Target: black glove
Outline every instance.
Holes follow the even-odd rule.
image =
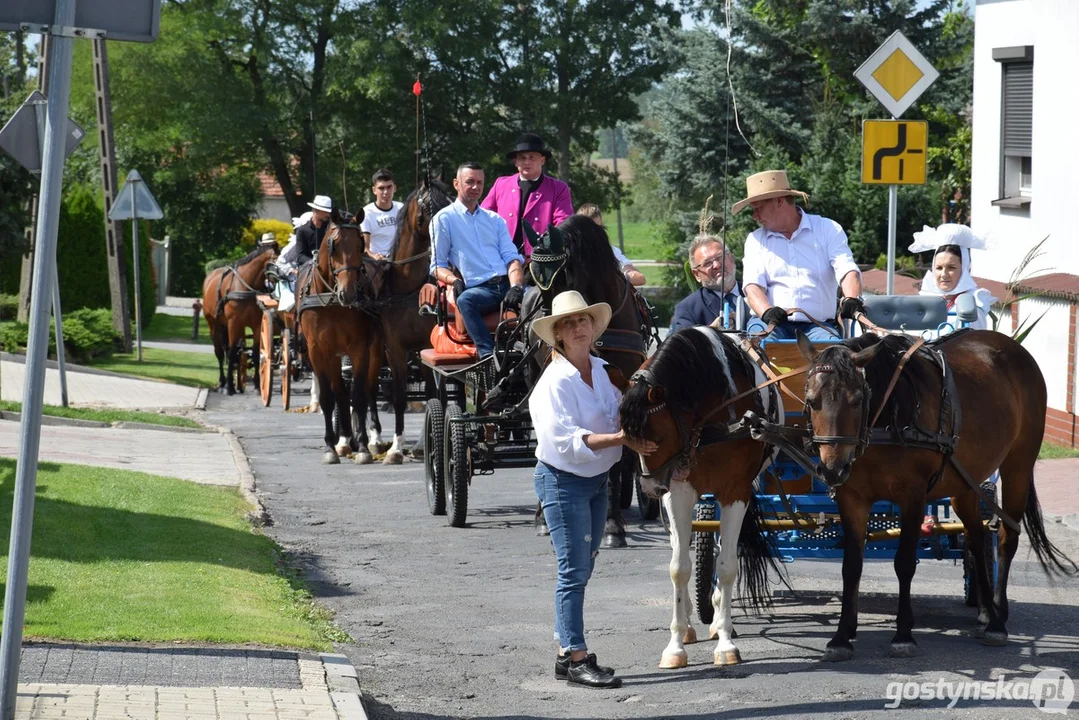
[[[524,296],[524,287],[520,285],[515,285],[510,287],[503,300],[504,307],[508,309],[519,310]]]
[[[780,325],[788,320],[788,313],[782,308],[776,306],[772,306],[765,311],[761,318],[766,324]]]
[[[859,297],[844,297],[840,302],[840,316],[844,319],[854,319],[856,313],[865,313],[865,307],[863,299]]]
[[[460,279],[456,279],[453,283],[454,294],[455,302],[465,292],[466,288],[465,283]]]

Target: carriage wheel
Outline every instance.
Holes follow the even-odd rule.
[[[710,625],[714,617],[714,610],[711,599],[715,583],[715,532],[699,532],[694,534],[695,560],[695,599],[699,618],[702,623]],[[705,500],[697,503],[695,507],[695,520],[716,520],[716,508],[713,502]]]
[[[465,428],[462,423],[451,423],[452,419],[461,416],[462,412],[459,406],[451,402],[445,407],[444,420],[443,474],[450,525],[459,528],[464,527],[466,520],[469,482],[471,474]]]
[[[639,513],[642,519],[648,521],[654,521],[659,517],[661,505],[661,500],[649,497],[643,490],[641,484],[639,468],[635,468],[633,475],[636,494],[637,505]]]
[[[274,314],[273,310],[265,310],[263,316],[261,326],[259,379],[260,383],[260,392],[264,407],[268,407],[272,398],[273,380],[273,344]]]
[[[441,401],[436,398],[427,400],[424,419],[424,435],[425,445],[424,462],[428,505],[432,515],[446,515],[446,499],[445,478],[443,470],[444,413]]]
[[[283,407],[286,412],[290,409],[291,387],[293,368],[292,345],[291,332],[288,328],[284,328],[281,333],[281,358],[283,366],[281,372],[281,388]]]

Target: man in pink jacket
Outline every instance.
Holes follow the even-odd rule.
[[[539,235],[545,232],[549,226],[556,225],[574,213],[568,184],[543,173],[543,166],[552,155],[542,139],[536,134],[526,133],[518,136],[516,145],[506,156],[518,168],[518,174],[498,178],[481,204],[482,207],[497,212],[505,221],[516,246],[527,259],[531,254],[531,246],[521,229],[521,218],[525,219]]]

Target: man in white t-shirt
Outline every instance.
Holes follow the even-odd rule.
[[[380,169],[373,176],[372,192],[376,201],[363,207],[364,217],[361,226],[365,241],[366,253],[373,258],[380,260],[387,259],[391,256],[395,237],[397,216],[404,203],[392,200],[397,189],[391,172],[386,169]]]

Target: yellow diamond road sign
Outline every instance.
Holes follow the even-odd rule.
[[[900,31],[896,31],[884,42],[856,72],[855,76],[894,117],[900,117],[937,78],[939,73]]]
[[[866,184],[882,184],[897,185],[926,184],[927,141],[928,133],[927,121],[877,120],[868,120],[863,122],[862,182]]]

